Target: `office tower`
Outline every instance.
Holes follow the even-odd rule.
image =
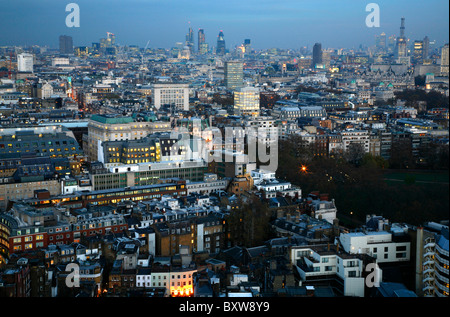
[[[191,54],[194,52],[194,34],[192,29],[189,25],[188,34],[187,32],[186,37],[185,46],[187,46],[188,47]]]
[[[107,38],[108,46],[110,47],[115,45],[115,34],[108,32],[107,33]]]
[[[258,88],[250,87],[245,87],[234,92],[234,115],[247,116],[258,117],[260,113],[260,92]]]
[[[389,53],[393,53],[395,51],[396,43],[396,39],[395,35],[393,35],[388,38],[388,51]]]
[[[204,43],[205,45],[205,34],[203,29],[199,29],[198,32],[198,52],[201,54],[205,54],[205,52],[203,52],[204,48],[205,48]]]
[[[386,34],[383,32],[382,34],[378,35],[375,36],[376,42],[376,48],[381,51],[385,51],[386,49],[387,44],[386,39]]]
[[[408,55],[407,50],[407,40],[405,36],[405,18],[401,18],[400,36],[397,40],[397,49],[396,53],[397,57],[405,57]]]
[[[244,42],[245,53],[248,57],[249,54],[251,54],[251,40],[249,39],[245,39]]]
[[[23,53],[18,55],[17,68],[18,66],[18,72],[33,72],[33,64],[34,66],[33,58],[33,54]]]
[[[101,48],[113,47],[115,44],[115,35],[113,33],[107,32],[107,37],[105,38],[100,39],[100,44]]]
[[[428,59],[429,55],[429,51],[430,41],[428,37],[429,36],[425,36],[425,38],[423,40],[423,54],[422,58],[424,59]]]
[[[313,55],[312,64],[312,68],[316,68],[317,66],[322,64],[322,48],[321,43],[316,43],[313,48]]]
[[[416,65],[422,62],[423,60],[423,49],[424,45],[423,41],[417,40],[414,43],[414,50],[413,54],[414,62]]]
[[[243,85],[243,64],[242,62],[234,61],[226,61],[224,67],[224,73],[225,85],[227,89],[231,90],[235,90],[241,88]]]
[[[225,55],[226,48],[225,43],[223,31],[221,30],[219,33],[217,41],[216,55]]]
[[[189,84],[181,83],[156,83],[152,85],[152,93],[153,105],[157,110],[162,106],[171,106],[171,110],[180,110],[189,111]]]
[[[73,40],[71,36],[61,35],[59,38],[59,48],[60,54],[73,54]]]
[[[449,45],[448,43],[444,45],[441,52],[441,76],[449,76]]]

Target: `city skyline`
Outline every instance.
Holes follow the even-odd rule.
[[[310,48],[318,41],[325,48],[356,48],[361,45],[368,46],[374,45],[374,36],[383,33],[399,36],[400,20],[403,16],[406,21],[406,37],[412,41],[423,38],[427,36],[439,46],[448,42],[448,1],[436,0],[427,2],[398,0],[393,3],[388,1],[377,1],[380,8],[380,27],[369,28],[365,24],[365,19],[370,12],[365,12],[366,2],[355,5],[354,1],[347,0],[338,3],[328,0],[317,2],[287,0],[277,2],[248,0],[244,2],[232,0],[224,4],[217,4],[202,0],[188,2],[179,0],[164,1],[152,0],[148,1],[138,0],[122,1],[115,0],[109,1],[100,0],[93,3],[84,0],[76,1],[80,8],[80,28],[68,28],[65,24],[66,17],[69,13],[65,11],[66,3],[54,0],[34,2],[29,0],[18,0],[14,8],[4,2],[0,3],[0,10],[6,13],[5,17],[0,23],[0,28],[10,32],[1,32],[0,45],[30,46],[35,45],[57,48],[59,35],[64,34],[72,36],[75,46],[88,46],[105,36],[106,32],[116,33],[118,45],[137,45],[143,48],[148,41],[151,48],[173,48],[176,42],[184,42],[186,32],[191,26],[195,33],[200,29],[204,29],[206,43],[215,48],[219,31],[223,30],[227,49],[240,45],[247,39],[251,39],[253,49],[266,49],[274,47],[286,49],[296,49],[306,46]]]

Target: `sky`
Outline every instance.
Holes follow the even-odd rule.
[[[75,0],[0,0],[0,46],[16,45],[20,46],[37,45],[58,48],[58,37],[63,34],[73,36],[74,46],[88,46],[106,36],[106,31],[116,34],[116,43],[120,45],[137,45],[144,48],[148,42],[151,48],[173,48],[176,42],[184,42],[190,24],[194,32],[196,45],[198,28],[204,28],[206,41],[211,46],[216,46],[217,36],[220,30],[224,32],[227,50],[243,43],[244,39],[251,39],[252,48],[263,49],[275,47],[297,49],[306,46],[311,49],[315,42],[321,42],[323,48],[356,48],[360,45],[369,46],[374,45],[374,36],[383,32],[388,36],[399,35],[400,21],[404,16],[406,27],[406,36],[412,40],[420,40],[427,36],[439,46],[449,42],[449,0],[272,0]],[[80,28],[70,28],[66,26],[66,6],[70,3],[77,3],[80,9]],[[380,9],[380,27],[367,28],[365,21],[370,12],[365,12],[368,3],[377,3]]]

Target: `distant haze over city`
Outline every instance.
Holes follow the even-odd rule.
[[[144,48],[148,41],[151,48],[171,48],[178,42],[184,42],[189,25],[193,29],[196,42],[198,28],[204,29],[207,43],[215,47],[219,31],[223,30],[227,50],[243,43],[244,39],[251,39],[253,49],[266,49],[271,47],[298,49],[305,46],[312,48],[315,42],[320,42],[324,48],[357,48],[361,45],[368,46],[374,45],[374,36],[384,32],[388,36],[399,36],[400,18],[405,17],[406,37],[413,41],[427,36],[439,46],[448,42],[449,34],[448,0],[413,1],[403,0],[384,0],[376,1],[380,8],[380,27],[367,28],[365,21],[368,14],[365,9],[371,1],[345,0],[318,0],[314,1],[296,0],[230,0],[223,2],[207,0],[97,0],[93,1],[81,0],[72,1],[49,0],[15,0],[12,5],[11,1],[0,0],[0,10],[2,17],[0,24],[0,46],[16,45],[21,46],[39,45],[58,48],[58,37],[62,34],[72,35],[75,46],[89,46],[110,32],[116,34],[116,43],[120,45],[137,45]],[[64,10],[71,1],[78,4],[80,8],[80,28],[68,28],[65,23],[68,13]]]

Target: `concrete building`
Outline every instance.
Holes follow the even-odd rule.
[[[366,254],[375,258],[378,263],[410,261],[411,248],[411,243],[405,237],[404,232],[400,232],[404,229],[398,228],[397,230],[392,232],[384,231],[373,231],[359,232],[341,233],[339,239],[342,248],[347,252],[351,254]]]
[[[33,72],[34,60],[33,62],[34,57],[32,54],[24,53],[20,54],[18,54],[17,59],[18,60],[17,64],[17,68],[19,72],[26,72],[31,73]]]
[[[86,142],[83,143],[83,150],[90,161],[97,161],[99,158],[99,148],[102,142],[107,141],[116,141],[137,140],[141,139],[154,132],[170,131],[171,127],[169,122],[147,121],[138,121],[131,117],[107,115],[93,115],[90,119],[88,125],[88,133]]]
[[[162,105],[163,106],[170,106],[172,110],[180,110],[189,111],[189,84],[181,83],[156,83],[152,85],[152,97],[153,105],[156,109],[160,109]]]

